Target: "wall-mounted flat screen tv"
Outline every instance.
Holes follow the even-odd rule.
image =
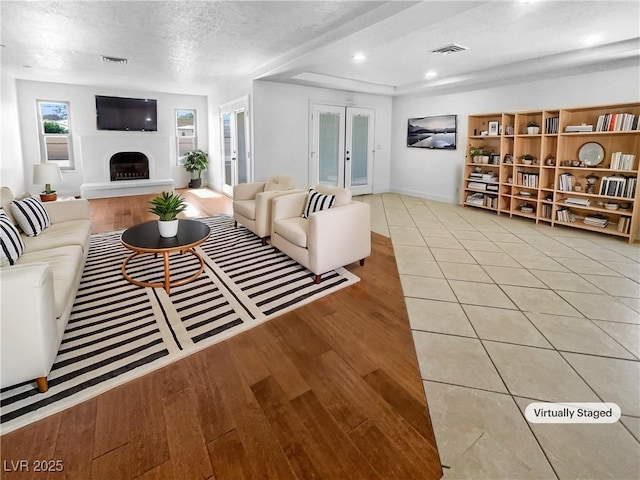
[[[407,147],[439,149],[456,149],[456,115],[441,115],[435,116],[412,118],[408,119]]]
[[[96,95],[96,104],[97,126],[97,130],[136,131],[157,131],[157,103],[155,99],[124,98],[120,97],[100,96]]]

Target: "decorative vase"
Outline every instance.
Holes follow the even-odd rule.
[[[179,219],[175,219],[170,221],[166,221],[158,220],[158,224],[159,232],[161,237],[168,238],[176,236],[178,231]]]
[[[529,135],[535,135],[539,133],[539,127],[527,127],[527,131]]]

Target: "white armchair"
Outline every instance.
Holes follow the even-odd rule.
[[[271,205],[272,199],[284,194],[299,190],[294,190],[295,186],[292,177],[281,175],[273,175],[265,182],[260,182],[240,184],[234,186],[233,193],[233,206],[235,226],[239,223],[243,225],[262,239],[262,244],[265,245],[267,237],[271,236]]]
[[[315,282],[320,283],[322,274],[359,260],[362,266],[366,258],[371,254],[370,205],[360,202],[353,202],[349,190],[341,188],[318,185],[313,189],[323,194],[336,195],[334,206],[329,209],[310,214],[308,219],[302,217],[308,194],[307,192],[295,193],[273,199],[272,212],[273,226],[270,244],[310,270],[315,274]]]

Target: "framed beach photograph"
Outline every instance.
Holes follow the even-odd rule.
[[[495,121],[492,121],[488,122],[488,135],[491,136],[497,136],[499,133],[499,122]]]
[[[456,149],[456,129],[457,115],[442,115],[435,116],[412,118],[408,119],[407,147],[438,149],[447,149],[452,150]]]

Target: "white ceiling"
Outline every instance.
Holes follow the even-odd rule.
[[[420,91],[438,93],[537,78],[640,64],[640,1],[571,1],[545,0],[481,1],[188,1],[4,1],[0,2],[2,68],[15,78],[178,93],[207,94],[221,84],[252,78],[394,95]],[[453,42],[470,48],[466,51],[447,55],[433,54],[429,51]],[[128,58],[127,65],[104,64],[101,55]],[[352,58],[355,53],[364,53],[366,60],[357,63]],[[425,80],[426,71],[436,72],[437,76]],[[591,36],[596,42],[589,47],[585,43]]]

